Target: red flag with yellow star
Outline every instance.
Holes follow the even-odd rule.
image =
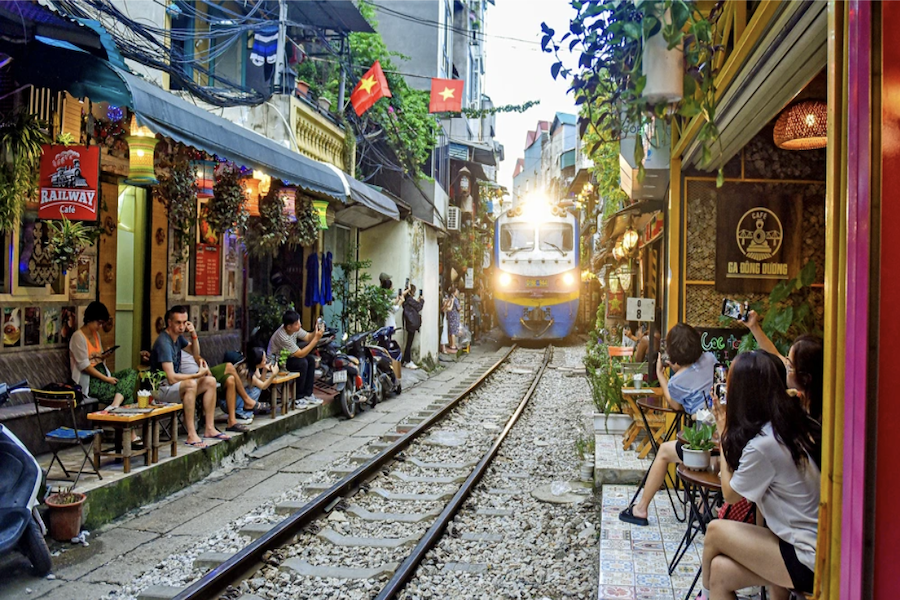
[[[380,65],[379,61],[376,61],[359,82],[354,89],[350,97],[351,102],[357,115],[360,116],[373,106],[376,101],[382,97],[392,97],[385,75]]]
[[[456,79],[444,79],[432,78],[431,83],[431,91],[429,109],[429,113],[444,112],[460,112],[462,109],[463,92],[464,80]]]

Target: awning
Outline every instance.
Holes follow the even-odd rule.
[[[335,222],[350,227],[365,229],[378,225],[388,220],[398,221],[400,216],[397,204],[384,194],[331,165],[325,164],[342,180],[344,196],[350,200],[345,203],[345,207],[336,211]]]
[[[367,22],[353,2],[349,0],[309,0],[302,2],[288,2],[288,15],[290,19],[299,23],[323,29],[344,33],[354,32],[365,33],[375,33],[371,25]]]
[[[758,42],[739,73],[724,92],[717,105],[715,120],[721,134],[713,147],[713,159],[711,165],[700,165],[701,151],[699,142],[695,141],[688,148],[683,163],[713,170],[726,163],[735,155],[802,90],[827,64],[827,2],[780,2],[780,12],[773,18],[773,22]]]
[[[484,142],[456,140],[452,138],[449,142],[449,153],[451,159],[462,160],[469,160],[486,165],[497,166],[496,156],[493,145]]]

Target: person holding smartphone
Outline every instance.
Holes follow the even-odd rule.
[[[415,296],[416,289],[415,285],[409,285],[409,294],[406,294],[403,304],[403,317],[404,329],[406,333],[406,343],[401,362],[408,368],[413,369],[418,369],[418,367],[412,360],[411,351],[413,340],[417,331],[421,328],[421,313],[424,303],[421,289],[417,300]]]
[[[278,357],[283,349],[289,352],[286,364],[287,371],[300,373],[299,390],[300,397],[295,400],[295,407],[300,408],[323,403],[313,393],[315,374],[315,359],[311,354],[324,332],[324,323],[319,324],[312,333],[302,329],[300,322],[300,316],[296,311],[288,310],[283,315],[283,323],[272,335],[268,344],[267,353]],[[301,348],[299,344],[300,341],[307,343]]]
[[[114,407],[134,402],[138,381],[138,373],[133,369],[123,369],[111,374],[104,361],[114,349],[104,351],[99,334],[100,328],[110,320],[109,310],[101,302],[93,301],[86,307],[83,326],[74,332],[69,343],[71,376],[73,381],[81,386],[83,395],[96,398],[102,403]]]

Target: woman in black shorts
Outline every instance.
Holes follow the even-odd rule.
[[[735,503],[744,498],[756,504],[766,522],[766,527],[726,520],[715,520],[709,524],[704,542],[703,563],[703,594],[710,599],[734,598],[735,590],[757,585],[811,592],[813,585],[820,491],[820,470],[818,465],[820,426],[806,414],[801,404],[789,401],[777,359],[763,350],[758,350],[738,355],[731,367],[727,384],[727,405],[714,404],[724,461],[720,460],[722,491],[726,502]],[[787,597],[786,590],[773,597]]]

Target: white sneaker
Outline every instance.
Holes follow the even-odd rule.
[[[308,404],[313,406],[317,406],[323,404],[323,400],[320,399],[314,395],[311,395],[306,398]]]
[[[252,423],[253,419],[251,418],[243,418],[237,417],[235,420],[236,423],[244,425],[248,425]]]
[[[294,408],[297,409],[305,408],[308,406],[308,402],[306,398],[299,398],[294,401]]]
[[[412,370],[415,370],[420,368],[413,362],[411,361],[407,363],[404,366]]]

